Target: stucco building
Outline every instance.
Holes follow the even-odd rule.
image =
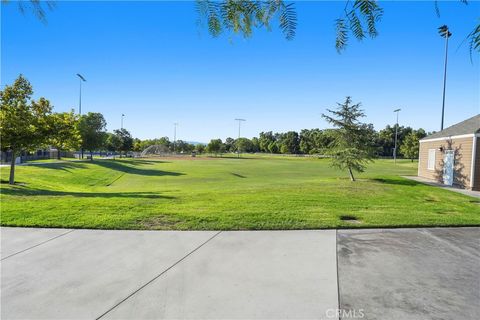
[[[420,140],[418,172],[418,176],[433,180],[448,185],[453,185],[462,188],[476,190],[480,190],[480,113],[466,120],[428,136]]]

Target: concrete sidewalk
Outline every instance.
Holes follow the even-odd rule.
[[[20,318],[77,319],[120,318],[124,319],[193,318],[276,318],[322,318],[329,309],[336,310],[338,305],[336,269],[335,231],[262,231],[228,232],[121,231],[2,228],[2,270],[1,311],[2,319]]]
[[[433,181],[432,180],[417,176],[401,176],[404,178],[428,185],[437,187],[454,192],[460,193],[469,196],[473,197],[480,198],[480,191],[469,190],[460,188],[455,186],[451,186],[445,185],[444,184]]]
[[[480,320],[480,236],[480,228],[440,228],[356,230],[252,231],[225,232],[209,231],[120,231],[22,228],[1,228],[1,319],[185,319],[338,319],[338,313],[345,319],[449,319]]]

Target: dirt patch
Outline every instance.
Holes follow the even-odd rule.
[[[173,229],[176,224],[179,223],[179,220],[173,217],[165,215],[159,215],[140,221],[140,225],[146,229]]]

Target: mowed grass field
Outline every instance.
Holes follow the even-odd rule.
[[[302,229],[348,227],[455,226],[480,225],[480,201],[474,198],[407,180],[400,175],[416,175],[416,163],[401,161],[394,165],[391,160],[377,160],[365,173],[358,175],[358,181],[350,182],[347,173],[331,169],[328,159],[284,157],[257,157],[253,158],[139,159],[76,161],[18,166],[16,172],[17,186],[7,185],[9,167],[1,168],[1,225],[7,226],[131,229],[224,230],[259,229]],[[357,220],[343,220],[346,216]]]

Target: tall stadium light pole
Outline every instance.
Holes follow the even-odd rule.
[[[179,123],[174,123],[174,135],[173,150],[175,154],[176,151],[176,131],[178,124]]]
[[[81,116],[82,112],[82,82],[86,82],[86,79],[80,74],[79,73],[75,74],[79,77],[79,85],[80,83],[79,90],[79,113]]]
[[[125,116],[126,115],[122,113],[121,118],[121,131],[123,128],[123,121]]]
[[[241,122],[245,122],[246,120],[244,119],[236,118],[235,121],[238,121],[238,139],[240,139],[241,135]],[[237,157],[240,157],[240,150],[238,147],[237,152]]]
[[[401,111],[400,107],[399,109],[394,110],[394,113],[396,113],[396,119],[395,136],[395,143],[393,157],[394,155],[394,163],[396,164],[397,147],[398,133],[398,120],[399,112]]]
[[[444,71],[443,92],[442,110],[441,123],[441,129],[439,130],[443,130],[444,126],[444,117],[445,101],[446,85],[447,71],[448,49],[448,40],[451,36],[452,34],[449,30],[448,25],[444,25],[438,28],[440,36],[445,38],[445,54]]]
[[[79,115],[83,114],[82,113],[82,82],[86,82],[86,79],[80,74],[78,73],[76,74],[79,78]],[[82,147],[81,149],[81,156],[82,160],[84,156],[84,151]]]

